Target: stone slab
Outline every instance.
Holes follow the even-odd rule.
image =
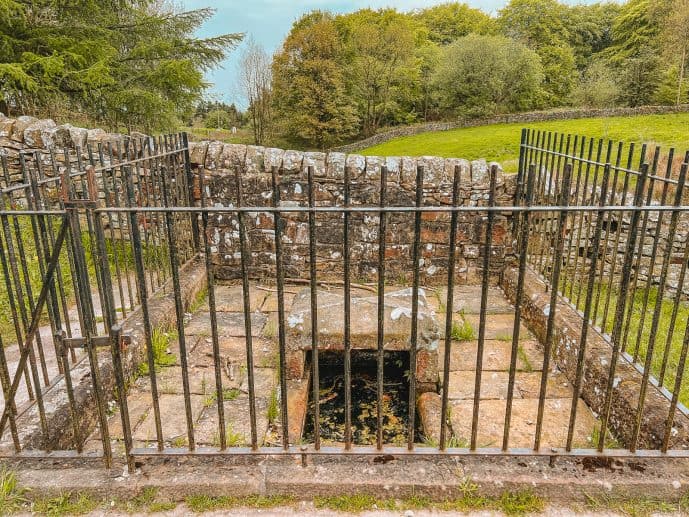
[[[454,288],[453,293],[453,312],[463,312],[466,314],[480,314],[481,298],[482,289],[480,285],[462,285]],[[491,314],[513,313],[514,308],[499,287],[488,287],[487,312]],[[444,307],[447,301],[447,287],[442,287],[438,289],[438,297]]]
[[[481,387],[480,396],[481,400],[492,399],[507,399],[509,380],[509,372],[497,371],[485,371],[481,377]],[[474,393],[476,376],[475,371],[456,371],[450,373],[448,395],[450,399],[456,400],[473,399]],[[527,399],[532,398],[538,398],[540,389],[541,377],[541,372],[515,372],[514,397]],[[561,374],[553,374],[548,376],[546,398],[564,398],[571,397],[571,387],[566,378]]]
[[[514,324],[514,313],[492,314],[486,318],[486,331],[485,338],[496,340],[512,340]],[[465,314],[464,318],[474,329],[476,336],[479,331],[480,318],[479,314]],[[520,340],[533,339],[533,335],[523,323],[520,325]]]
[[[161,394],[159,398],[160,410],[163,433],[163,438],[167,441],[186,436],[187,430],[186,426],[184,396],[180,395],[175,395]],[[151,409],[147,415],[143,422],[133,432],[134,439],[144,441],[154,441],[156,436],[154,413]],[[197,395],[192,395],[190,399],[192,412],[192,416],[194,423],[199,416],[203,408],[204,397]]]
[[[219,285],[215,287],[216,310],[220,312],[244,312],[243,295],[243,289],[241,285]],[[249,291],[250,303],[250,309],[252,312],[260,309],[269,293],[265,291],[257,289],[255,286],[251,286]]]
[[[565,446],[572,399],[546,399],[541,444],[544,448]],[[538,404],[538,399],[514,399],[513,404],[510,432],[510,447],[533,447],[534,443]],[[506,400],[485,400],[480,403],[477,447],[498,447],[502,446]],[[456,400],[451,402],[451,422],[453,434],[460,442],[466,443],[471,434],[471,425],[473,406],[473,400]],[[583,402],[579,401],[575,431],[574,447],[591,448],[591,437],[596,421],[591,412]]]
[[[484,341],[483,365],[483,371],[509,371],[512,343],[507,341],[488,340]],[[450,371],[466,370],[475,371],[478,341],[452,342],[450,354]],[[519,345],[521,351],[517,357],[517,370],[524,371],[541,371],[544,356],[537,347],[541,346],[535,341],[521,341]],[[442,370],[445,350],[445,342],[441,339],[438,352],[441,371]]]
[[[244,320],[244,314],[239,312],[217,312],[217,317],[218,335],[222,337],[241,337],[246,336]],[[200,312],[195,314],[185,328],[185,334],[190,335],[211,336],[211,331],[210,314],[207,312]],[[266,320],[266,315],[258,312],[251,312],[251,323],[252,335],[258,336],[261,331]]]

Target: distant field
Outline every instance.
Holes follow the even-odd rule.
[[[427,133],[408,137],[402,137],[360,152],[365,155],[398,156],[421,156],[426,155],[472,159],[484,158],[501,163],[506,171],[516,171],[519,151],[520,132],[523,127],[628,142],[644,142],[658,144],[667,149],[674,147],[678,150],[684,151],[689,150],[689,113],[678,114],[563,120],[521,124],[501,124]]]

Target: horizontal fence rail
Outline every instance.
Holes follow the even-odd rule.
[[[5,403],[0,427],[5,457],[47,451],[51,457],[85,457],[86,440],[96,432],[102,450],[92,454],[110,466],[115,458],[126,461],[131,471],[136,457],[234,455],[501,455],[641,457],[650,458],[689,457],[688,448],[672,446],[677,418],[686,418],[684,369],[689,348],[685,278],[689,257],[684,192],[689,154],[682,161],[649,148],[524,129],[514,202],[498,205],[499,168],[489,170],[486,199],[469,207],[459,203],[460,167],[455,168],[445,203],[427,204],[423,167],[417,168],[412,202],[391,206],[388,170],[382,167],[375,204],[355,205],[350,188],[358,182],[345,168],[342,198],[333,204],[317,200],[313,167],[305,170],[306,198],[299,206],[283,203],[280,185],[286,180],[277,166],[270,171],[264,205],[250,206],[242,181],[247,171],[236,169],[232,206],[214,206],[208,195],[212,174],[202,168],[192,169],[186,134],[57,152],[20,154],[18,170],[3,157],[1,228],[2,303],[9,309],[0,355],[0,375]],[[354,270],[352,217],[368,213],[377,233],[374,293],[376,332],[372,355],[375,365],[374,427],[369,445],[357,444],[353,384],[355,347],[352,334]],[[394,237],[387,226],[396,217],[409,223],[409,320],[404,442],[388,442],[385,430],[387,337],[386,332],[386,254]],[[343,424],[342,440],[335,447],[324,437],[319,361],[327,355],[318,313],[323,310],[318,241],[327,214],[339,214],[344,222],[335,239],[341,245]],[[424,359],[421,346],[426,285],[420,267],[424,254],[423,231],[430,215],[447,219],[447,254],[443,280],[440,373],[435,382],[439,402],[437,443],[425,442],[416,426],[421,385],[416,373]],[[239,445],[228,430],[233,418],[225,409],[229,389],[219,312],[218,280],[215,275],[213,225],[220,218],[230,218],[235,232],[246,387],[247,442]],[[290,253],[287,223],[290,216],[305,218],[309,239],[303,251],[308,270],[306,288],[309,317],[304,323],[314,439],[299,443],[292,439],[288,345],[290,332],[285,253]],[[470,410],[451,416],[451,366],[455,337],[460,233],[469,219],[481,237],[478,254],[480,295]],[[485,365],[491,282],[503,286],[510,270],[514,275],[514,324],[509,340],[509,362],[501,443],[486,445],[480,441],[487,371]],[[277,393],[271,422],[278,434],[270,447],[258,434],[263,409],[257,395],[258,316],[253,304],[250,265],[259,251],[270,254],[269,281],[276,295]],[[529,447],[514,447],[515,404],[523,322],[534,315],[525,300],[534,274],[541,280],[548,300],[542,334],[538,334],[543,356],[537,388],[537,407]],[[192,344],[186,325],[194,309],[184,291],[190,269],[201,266],[211,383],[210,394],[217,439],[213,447],[200,444],[193,390]],[[544,446],[549,378],[560,365],[558,317],[563,303],[577,310],[581,320],[574,368],[566,372],[571,382],[571,401],[562,447]],[[595,333],[609,343],[599,415],[599,433],[588,448],[574,444],[580,398],[586,400],[587,346]],[[178,346],[182,409],[173,419],[161,407],[161,376],[157,343],[161,313]],[[610,447],[609,432],[616,424],[618,370],[623,361],[636,365],[640,378],[640,393],[630,433],[618,436],[621,446]],[[127,402],[138,376],[150,392],[153,424],[150,440],[136,440],[132,430],[138,418]],[[667,402],[658,442],[643,441],[648,391],[660,393]],[[66,392],[69,416],[64,438],[57,439],[45,401],[51,389]],[[257,251],[252,229],[257,214],[270,216],[272,247]],[[504,244],[496,243],[497,217],[509,217],[511,233]],[[40,429],[27,439],[21,426],[35,406]],[[467,423],[467,442],[459,441],[451,425],[456,417]],[[115,399],[120,431],[112,437],[109,401]],[[168,439],[165,431],[180,421],[185,425],[180,441]],[[81,364],[87,371],[88,403],[80,390],[85,379],[71,376]],[[494,253],[497,245],[510,247],[507,263],[498,265]],[[14,372],[6,356],[14,343],[19,360]]]

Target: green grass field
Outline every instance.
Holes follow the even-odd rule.
[[[665,148],[675,147],[679,152],[689,150],[689,113],[675,114],[548,121],[536,123],[501,124],[427,133],[397,139],[364,150],[360,154],[369,155],[396,156],[425,156],[458,157],[472,160],[482,158],[501,163],[506,171],[516,171],[519,151],[520,134],[522,127],[600,138],[611,139],[615,141],[649,143],[658,144]]]

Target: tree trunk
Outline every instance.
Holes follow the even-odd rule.
[[[686,45],[684,45],[682,49],[682,55],[679,72],[678,77],[678,82],[677,101],[676,103],[678,107],[681,103],[682,91],[684,71],[685,67],[686,55]]]

